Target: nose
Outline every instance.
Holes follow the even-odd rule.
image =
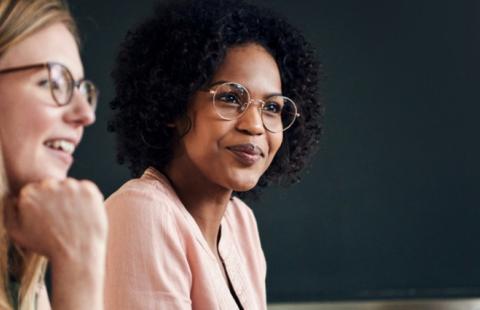
[[[261,104],[260,100],[257,104],[252,98],[252,100],[247,108],[247,109],[241,117],[237,119],[236,128],[241,131],[247,133],[251,135],[260,135],[265,133],[265,129],[263,123],[261,115]]]
[[[71,102],[67,105],[68,109],[65,116],[68,122],[76,125],[77,126],[89,126],[95,122],[95,113],[86,99],[80,93],[76,87],[72,96]]]

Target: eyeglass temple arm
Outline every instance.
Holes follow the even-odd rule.
[[[14,72],[19,71],[32,69],[37,68],[41,68],[46,67],[49,65],[47,64],[33,64],[35,65],[30,65],[17,67],[0,70],[0,74],[5,74]]]

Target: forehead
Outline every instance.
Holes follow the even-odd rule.
[[[78,78],[83,76],[83,68],[80,59],[78,48],[75,39],[66,26],[61,23],[56,23],[41,29],[9,48],[6,52],[0,59],[0,68],[4,68],[20,66],[51,61],[61,63],[67,66],[74,76]]]
[[[259,45],[254,43],[250,43],[245,45],[237,46],[229,48],[223,61],[214,75],[213,82],[222,80],[239,83],[245,86],[253,92],[263,93],[277,93],[281,92],[281,79],[279,69],[275,60],[272,56],[266,49]]]

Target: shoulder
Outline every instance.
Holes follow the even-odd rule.
[[[149,175],[147,170],[142,177],[128,181],[107,199],[105,203],[109,222],[109,229],[108,246],[111,253],[115,251],[122,253],[128,248],[130,253],[142,253],[150,256],[160,244],[169,244],[170,249],[174,244],[180,253],[184,247],[184,241],[180,229],[184,221],[181,211],[178,198],[166,179]]]
[[[125,200],[130,201],[139,199],[144,200],[159,200],[172,199],[175,194],[163,176],[157,172],[159,174],[150,174],[148,168],[145,173],[139,178],[129,180],[124,184],[106,200],[107,207],[116,205],[114,204]]]
[[[109,229],[105,284],[105,303],[108,309],[169,309],[173,308],[184,309],[190,308],[189,294],[192,280],[187,258],[187,250],[185,236],[179,227],[183,220],[178,198],[166,179],[150,175],[146,172],[141,178],[130,180],[107,199],[106,203],[109,220]]]
[[[105,201],[109,223],[109,235],[123,235],[127,233],[138,235],[148,235],[171,232],[176,230],[182,218],[180,203],[178,198],[166,179],[157,172],[158,175],[148,174],[148,168],[142,177],[128,181],[122,186]]]
[[[176,204],[176,194],[160,174],[156,175],[150,174],[148,169],[140,178],[130,180],[124,184],[105,201],[108,214],[123,213],[169,213]]]

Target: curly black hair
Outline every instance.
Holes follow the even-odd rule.
[[[109,130],[116,133],[117,143],[117,157],[120,164],[127,162],[133,176],[139,176],[147,167],[152,166],[162,172],[172,158],[174,145],[180,137],[169,124],[186,117],[187,108],[191,95],[208,84],[230,48],[248,43],[256,43],[264,47],[275,59],[280,71],[283,94],[296,102],[300,115],[292,127],[285,132],[283,143],[271,165],[260,179],[256,187],[240,196],[256,196],[260,189],[272,184],[289,184],[299,181],[301,171],[319,142],[323,127],[323,104],[319,92],[319,83],[324,75],[312,47],[298,30],[268,9],[255,6],[241,0],[176,0],[159,3],[153,16],[128,33],[121,47],[112,76],[115,82],[116,96],[110,104],[115,113],[109,124]]]

